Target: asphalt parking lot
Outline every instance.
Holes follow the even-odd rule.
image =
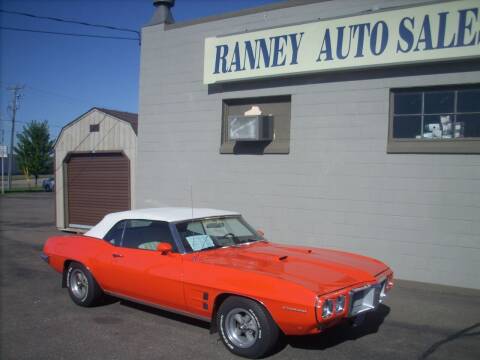
[[[59,233],[53,223],[54,209],[53,194],[35,193],[31,194],[12,194],[0,197],[1,296],[0,301],[0,359],[237,359],[226,350],[216,334],[210,336],[207,324],[165,312],[123,301],[115,301],[108,305],[87,309],[76,306],[70,299],[66,290],[60,287],[61,278],[38,257],[46,237]],[[354,328],[345,325],[316,336],[284,338],[272,359],[480,359],[480,291],[403,281],[398,281],[385,304],[375,313],[370,314],[362,326]]]

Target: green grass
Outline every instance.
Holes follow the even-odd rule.
[[[24,180],[28,179],[24,176],[26,175],[19,174],[21,175],[12,175],[12,181],[19,180]],[[39,182],[40,180],[41,179],[45,179],[51,177],[53,177],[53,175],[45,174],[43,175],[39,175]],[[34,180],[34,178],[31,174],[29,178],[30,180]],[[7,174],[5,172],[5,178],[7,178]]]
[[[7,176],[5,174],[4,182],[5,180],[5,193],[20,193],[41,192],[45,190],[42,187],[42,183],[43,179],[47,179],[53,175],[40,175],[38,179],[37,185],[34,185],[34,179],[31,175],[28,179],[23,175],[12,175],[12,189],[8,190]]]
[[[5,190],[5,194],[12,193],[20,193],[39,192],[44,192],[44,189],[40,186],[36,187],[24,188],[14,188],[10,190],[6,189]],[[0,194],[1,196],[1,192]]]

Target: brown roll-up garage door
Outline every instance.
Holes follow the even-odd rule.
[[[122,154],[118,153],[96,153],[94,154],[72,154],[67,161],[67,201],[68,221],[69,227],[75,228],[94,225],[100,221],[104,215],[111,212],[127,210],[130,209],[130,164],[128,158]]]

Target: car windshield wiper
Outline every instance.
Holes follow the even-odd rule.
[[[214,246],[212,247],[207,247],[194,251],[197,252],[201,252],[203,251],[217,249],[222,247],[218,246]]]
[[[243,240],[238,243],[232,246],[243,246],[251,244],[256,242],[263,241],[265,240],[259,239],[252,239],[251,238]]]

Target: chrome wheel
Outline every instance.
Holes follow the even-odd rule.
[[[253,315],[247,310],[240,308],[234,308],[226,315],[225,324],[226,335],[231,342],[236,346],[242,348],[248,348],[254,345],[258,337],[258,327],[257,322]]]
[[[75,269],[71,272],[69,280],[70,288],[72,293],[78,300],[83,301],[87,298],[88,294],[88,280],[84,272],[79,269]]]

